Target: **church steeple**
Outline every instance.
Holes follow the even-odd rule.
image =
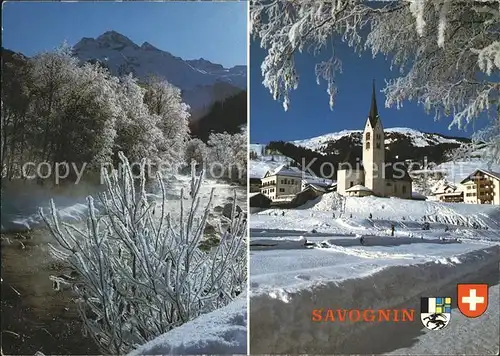
[[[379,117],[376,100],[375,87],[375,81],[373,78],[372,93],[371,105],[370,109],[369,116],[370,123],[373,128],[375,127]]]

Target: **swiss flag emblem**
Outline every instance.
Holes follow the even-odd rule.
[[[487,310],[488,302],[488,284],[457,284],[458,307],[461,313],[467,317],[471,318],[475,318],[480,316]]]

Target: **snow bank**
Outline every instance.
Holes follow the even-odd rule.
[[[301,236],[300,238],[295,240],[287,239],[280,240],[276,239],[256,239],[251,241],[250,246],[251,249],[299,249],[307,248],[306,244],[307,240]]]
[[[252,295],[250,302],[251,319],[250,340],[252,354],[275,353],[291,353],[326,354],[345,353],[344,345],[354,345],[365,342],[371,331],[378,328],[380,324],[339,322],[315,323],[311,321],[312,309],[369,309],[404,308],[413,307],[417,312],[421,296],[438,294],[446,286],[453,285],[458,282],[463,282],[466,277],[473,275],[477,283],[481,282],[480,270],[489,269],[494,270],[498,281],[498,265],[500,261],[500,246],[494,246],[483,250],[469,252],[453,259],[449,259],[445,263],[427,262],[421,264],[389,267],[361,278],[348,279],[337,282],[324,282],[311,288],[289,291],[282,289],[273,290],[272,293]],[[490,300],[490,303],[498,303],[498,300]]]
[[[443,244],[460,243],[455,239],[432,239],[400,237],[372,236],[362,236],[363,240],[363,246],[397,246],[409,244],[429,243],[436,244]],[[333,239],[322,242],[323,246],[342,246],[347,247],[354,246],[358,247],[360,244],[359,238],[351,239]]]
[[[455,244],[461,241],[457,239],[452,239],[438,238],[440,239],[424,238],[393,237],[387,236],[366,236],[368,235],[349,236],[349,238],[340,238],[330,239],[319,242],[314,242],[315,238],[322,235],[307,235],[313,237],[311,242],[301,235],[299,239],[293,239],[285,238],[281,239],[275,238],[261,238],[255,237],[251,240],[250,247],[252,250],[265,249],[263,250],[286,249],[321,248],[332,248],[335,246],[349,247],[370,246],[398,246],[402,245],[426,243],[439,244]],[[363,246],[360,241],[361,237],[363,240]]]
[[[445,203],[430,201],[422,201],[394,198],[382,198],[370,196],[368,197],[345,197],[345,211],[344,215],[349,214],[356,216],[368,217],[371,213],[374,220],[383,219],[401,221],[417,221],[422,222],[425,215],[427,222],[436,222],[453,225],[467,225],[469,226],[475,222],[481,226],[491,229],[500,230],[500,206],[490,205],[478,205],[459,203]],[[337,193],[327,193],[313,202],[309,202],[308,208],[314,211],[320,211],[324,212],[333,211],[336,206],[338,211],[339,197]]]
[[[190,355],[213,354],[247,354],[247,299],[246,293],[225,307],[199,317],[162,335],[131,352],[128,356],[149,355]]]

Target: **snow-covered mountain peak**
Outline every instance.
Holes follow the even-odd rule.
[[[140,47],[132,41],[127,37],[115,31],[107,31],[101,35],[96,38],[85,37],[81,39],[78,43],[73,46],[73,50],[78,56],[78,53],[93,52],[93,53],[104,50],[115,50],[120,51],[126,48],[131,48],[135,49]]]
[[[192,60],[188,60],[187,62],[194,67],[200,70],[201,70],[211,73],[209,72],[222,71],[226,69],[222,66],[223,65],[213,63],[203,58],[199,58],[201,59]]]
[[[230,86],[235,90],[223,90],[226,94],[231,95],[238,91],[246,89],[247,77],[246,66],[236,66],[229,69],[203,58],[192,60],[185,60],[153,45],[147,41],[139,46],[127,37],[115,31],[108,31],[95,38],[82,38],[73,48],[73,54],[83,62],[92,61],[105,62],[111,73],[118,76],[131,73],[142,81],[146,80],[149,76],[154,75],[164,79],[182,90],[184,100],[191,108],[192,114],[208,110],[215,101],[225,99],[228,95],[222,95],[218,83],[226,83],[225,87]]]
[[[387,145],[401,140],[406,138],[413,147],[424,147],[433,146],[441,144],[454,144],[459,145],[468,139],[453,137],[449,137],[439,134],[422,132],[411,128],[401,127],[385,128],[385,144]],[[362,138],[362,130],[343,130],[343,131],[331,133],[307,139],[291,141],[294,145],[310,149],[316,151],[322,152],[328,149],[328,145],[344,139],[348,139],[357,144],[361,144]]]
[[[160,51],[159,49],[148,42],[146,41],[141,45],[141,49],[149,51]]]
[[[114,49],[118,49],[124,47],[131,47],[136,48],[139,46],[127,37],[115,31],[108,31],[97,37],[96,41],[104,47],[108,47]]]

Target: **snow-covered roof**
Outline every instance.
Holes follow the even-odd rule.
[[[325,186],[320,186],[315,184],[310,184],[309,182],[303,191],[307,190],[309,188],[313,189],[317,191],[324,192],[328,191],[327,190]]]
[[[318,177],[306,177],[308,178],[304,178],[302,181],[303,184],[312,184],[325,187],[331,186],[331,185],[335,183],[332,180]]]
[[[287,164],[283,164],[272,170],[268,171],[268,175],[279,175],[297,177],[315,178],[314,176],[307,172],[301,170],[297,167],[292,167]]]
[[[500,173],[498,172],[491,171],[487,170],[482,170],[484,173],[493,177],[500,180]]]
[[[448,196],[459,196],[463,194],[463,191],[455,191],[457,192],[452,192],[443,194],[443,195]]]
[[[450,182],[445,180],[446,181],[439,181],[432,189],[433,194],[445,194],[447,189],[450,188],[454,191],[458,190],[457,189],[457,186],[454,184]]]
[[[473,177],[479,172],[480,172],[493,178],[497,180],[500,180],[500,173],[488,170],[482,169],[476,169],[474,172],[460,182],[463,183],[469,180]]]
[[[372,192],[372,190],[362,185],[360,185],[358,184],[346,190],[346,192],[364,191]]]

